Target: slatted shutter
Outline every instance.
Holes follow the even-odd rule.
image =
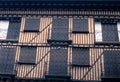
[[[90,66],[89,53],[89,48],[79,48],[76,47],[72,48],[72,65],[75,66]]]
[[[67,76],[67,68],[68,54],[68,49],[50,49],[50,58],[49,67],[49,71],[48,75],[59,76]]]
[[[68,40],[68,19],[58,18],[54,19],[53,18],[52,29],[52,35],[51,39],[54,40]]]
[[[69,22],[68,18],[53,18],[52,23],[51,37],[51,38],[48,39],[48,43],[51,43],[55,45],[67,45],[72,43],[71,39],[70,41],[69,38],[68,34],[69,36],[69,30],[68,32],[69,28]]]
[[[120,51],[118,50],[116,50],[112,51],[114,50],[109,51],[111,50],[107,50],[105,51],[104,52],[104,76],[107,77],[114,77],[112,78],[117,77],[115,78],[120,77]]]
[[[20,55],[19,62],[17,63],[24,64],[35,64],[36,62],[36,51],[37,47],[32,47],[34,46],[30,47],[24,46],[22,48],[21,46]]]
[[[25,27],[24,28],[24,32],[39,32],[40,23],[40,19],[38,18],[26,18]]]
[[[14,66],[15,62],[16,48],[10,48],[2,47],[0,50],[0,74],[12,74],[10,75],[15,74]]]
[[[15,22],[15,18],[14,20],[9,22],[9,26],[7,35],[7,39],[11,39],[18,40],[19,36],[20,29],[21,23],[21,19],[17,19]]]
[[[73,31],[71,32],[76,33],[88,33],[89,32],[88,29],[88,19],[75,19],[74,17],[73,22]]]
[[[109,23],[111,24],[107,23],[103,23],[102,26],[102,33],[103,41],[111,41],[116,42],[114,41],[119,41],[118,36],[117,28],[117,24],[115,23]]]

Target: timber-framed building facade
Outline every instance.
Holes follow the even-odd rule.
[[[0,82],[119,82],[120,80],[120,0],[0,0]]]

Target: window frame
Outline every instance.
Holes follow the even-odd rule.
[[[104,77],[120,77],[120,72],[119,68],[120,66],[118,66],[120,62],[120,61],[118,61],[120,57],[120,50],[104,50],[103,53],[104,69]],[[118,76],[116,73],[116,72],[119,74]],[[107,68],[107,69],[106,70],[106,68]],[[113,68],[113,69],[112,70],[112,68]]]
[[[40,32],[39,28],[40,30],[40,18],[26,18],[24,27],[23,32],[34,32],[32,33],[36,32]],[[35,23],[36,19],[39,23],[38,27],[34,28],[36,29],[30,29],[29,26],[28,28],[29,24],[28,22],[33,22],[34,21]],[[30,24],[31,24],[32,23],[30,23]],[[27,24],[27,27],[26,25]]]
[[[90,48],[88,47],[72,47],[72,59],[71,65],[74,67],[90,67]],[[83,64],[79,63],[78,65],[78,60],[77,63],[73,61],[76,60],[76,59],[73,58],[73,55],[75,55],[75,53],[73,53],[73,49],[84,49],[88,50],[87,53],[88,51],[87,58],[88,56],[87,60],[88,58],[88,62],[84,64],[82,63]],[[79,52],[77,55],[77,59],[78,58],[78,56]],[[83,54],[81,55],[85,55],[87,54]],[[85,60],[81,62],[87,61]],[[80,54],[79,57],[81,56]],[[80,53],[81,53],[81,52],[80,51]],[[82,58],[81,57],[81,59],[82,59]],[[79,62],[80,62],[80,61],[79,60]]]
[[[7,64],[6,65],[5,68],[7,67],[7,70],[5,69],[2,69],[5,70],[5,74],[2,70],[2,73],[0,73],[0,75],[4,75],[9,74],[9,76],[14,76],[16,73],[14,68],[15,64],[14,66],[15,63],[15,59],[16,53],[17,48],[15,47],[1,47],[0,50],[1,52],[3,48],[4,51],[5,49],[5,54],[4,52],[5,56],[7,52],[7,55],[10,55],[11,53],[10,53],[12,49],[12,56],[14,57],[9,57],[11,56],[7,57],[9,56],[6,57],[2,56],[8,61],[10,62],[7,62],[1,61]],[[12,69],[13,68],[11,72],[9,73],[8,71],[10,65]],[[12,62],[13,64],[12,63],[13,66],[11,66],[11,64]],[[2,55],[3,53],[0,52]],[[13,60],[10,59],[13,58]],[[9,66],[7,65],[10,64]],[[14,50],[15,52],[13,52]],[[11,50],[10,51],[10,49],[11,49]],[[7,51],[6,52],[6,50],[7,50]],[[11,70],[11,69],[10,68],[10,70]]]
[[[57,47],[55,47],[50,49],[49,71],[48,71],[48,76],[68,76],[67,68],[69,67],[67,65],[68,65],[68,48],[57,48]],[[59,71],[58,72],[56,70],[54,71],[53,68],[51,66],[59,66],[59,65],[63,67],[64,66],[64,69],[61,68],[61,69],[59,68]],[[60,57],[60,59],[57,59],[58,58],[54,59],[53,57],[55,57],[56,56],[56,54],[59,56],[59,55],[61,55]],[[63,60],[61,59],[62,57],[61,57],[62,55],[66,55],[66,57],[63,56],[64,58]],[[61,54],[61,53],[57,54],[57,52],[62,52],[63,54]],[[64,50],[65,53],[62,52]],[[63,72],[63,69],[65,72]],[[62,72],[59,72],[59,71],[62,71]],[[57,51],[57,50],[59,50]],[[53,54],[51,55],[51,54]],[[57,63],[59,63],[57,64]],[[56,68],[57,69],[57,67]],[[52,51],[53,50],[53,51]],[[56,53],[56,54],[55,53]],[[51,57],[52,57],[52,58]],[[55,68],[54,68],[55,69]],[[54,74],[55,73],[55,74]]]
[[[67,46],[72,43],[72,40],[69,39],[69,18],[52,18],[52,20],[54,20],[52,23],[52,28],[51,29],[49,29],[50,35],[51,35],[51,37],[48,37],[47,41],[49,44],[57,46],[56,45]],[[59,30],[61,28],[61,29],[67,29],[65,33],[66,33],[68,38],[67,39],[61,39],[60,41],[59,39],[53,39],[54,37],[52,38],[52,33],[55,33],[55,32],[52,32],[53,31],[53,29],[58,29]],[[53,23],[53,22],[56,22],[55,20],[59,21],[59,19],[64,19],[67,20],[67,23],[65,23],[62,21],[63,25],[62,26],[58,26],[58,28],[57,27],[55,27],[57,23]],[[62,33],[62,30],[59,32]],[[65,27],[62,27],[62,26],[65,26]],[[53,26],[55,24],[55,26]],[[67,26],[65,24],[67,24]],[[57,33],[57,31],[56,32]],[[67,23],[68,23],[68,24]],[[51,31],[50,31],[51,30]]]
[[[35,65],[37,62],[36,62],[36,56],[37,56],[37,46],[22,46],[20,48],[19,60],[17,62],[18,64],[23,64],[23,65],[26,64],[26,65]],[[32,56],[32,62],[30,60],[28,61],[25,60],[26,58],[24,56],[25,56],[23,53],[26,53],[25,50],[22,51],[22,48],[30,48],[30,47],[35,49],[34,54],[32,53],[29,55]],[[30,50],[31,51],[30,49],[29,50],[27,50],[28,53],[27,53],[26,57],[27,56],[27,59],[29,59],[28,55],[29,56],[28,54],[30,53],[28,52]],[[22,58],[24,57],[24,60]],[[35,58],[33,59],[33,58]],[[32,49],[33,50],[33,49]],[[22,55],[21,55],[22,54]],[[34,56],[34,57],[33,56]],[[33,62],[34,61],[34,62]]]
[[[75,33],[89,33],[89,25],[88,18],[73,18],[72,21],[72,31],[73,35]],[[75,20],[79,21],[77,20],[86,20],[87,22],[87,28],[86,26],[87,30],[85,29],[83,29],[84,27],[79,26],[79,29],[83,28],[82,29],[82,30],[77,31],[79,30],[74,30],[75,26],[74,28],[74,22]],[[80,21],[80,22],[81,22],[82,21]]]
[[[21,17],[0,17],[0,21],[8,21],[9,23],[7,31],[6,39],[0,39],[0,42],[5,43],[3,42],[7,43],[5,42],[9,43],[8,42],[14,43],[18,43],[20,33],[21,23]],[[19,30],[18,28],[19,33],[17,34],[18,36],[18,38],[14,39],[9,39],[7,38],[8,36],[9,31],[11,23],[16,24],[14,23],[19,23]],[[16,33],[16,32],[15,31],[15,33]]]
[[[94,38],[94,44],[96,44],[96,45],[120,45],[120,37],[119,37],[119,34],[120,32],[118,32],[118,23],[120,23],[120,19],[117,19],[117,18],[96,18],[94,19],[94,36],[95,38]],[[102,34],[104,34],[102,33],[102,22],[104,24],[104,23],[116,23],[117,26],[117,35],[118,35],[118,41],[103,41],[103,39],[101,41],[96,41],[96,31],[95,28],[97,28],[95,26],[96,23],[100,23],[101,24],[101,32],[100,33],[101,33],[101,37],[103,38],[103,35]],[[120,26],[120,25],[119,25]],[[119,28],[120,28],[120,27]]]

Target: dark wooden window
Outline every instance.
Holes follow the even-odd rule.
[[[68,40],[68,28],[53,28],[52,31],[52,35],[51,39],[54,40],[63,41]]]
[[[120,77],[120,50],[105,50],[104,53],[104,76],[107,77],[114,77],[112,78],[116,77]]]
[[[70,41],[68,36],[69,32],[68,30],[69,26],[69,22],[68,18],[55,18],[57,19],[53,19],[52,24],[52,28],[51,39],[48,40],[48,42],[64,42],[71,43],[71,41]]]
[[[56,76],[67,76],[67,68],[68,64],[67,66],[68,61],[67,63],[68,59],[68,49],[50,49],[50,60],[49,67],[49,71],[48,75],[49,75],[53,76],[51,75]]]
[[[19,18],[20,19],[15,19],[10,21],[9,24],[8,32],[7,35],[7,39],[14,39],[18,40],[19,39],[19,35],[21,23],[21,19]]]
[[[38,18],[26,18],[25,27],[24,28],[24,32],[39,32],[40,23],[40,19]]]
[[[19,62],[17,63],[22,64],[35,64],[36,62],[36,51],[37,47],[31,46],[30,47],[26,46],[22,46],[20,51]]]
[[[102,23],[102,33],[103,41],[110,41],[114,42],[115,41],[119,41],[118,37],[117,24],[118,23]]]
[[[18,17],[11,17],[11,18],[0,18],[0,21],[2,21],[4,23],[4,20],[6,22],[7,21],[6,25],[8,23],[8,27],[3,27],[4,25],[1,25],[0,30],[2,30],[0,32],[4,32],[2,34],[5,37],[1,38],[1,35],[0,35],[0,39],[2,39],[2,40],[6,40],[6,41],[9,40],[9,41],[12,41],[15,40],[18,41],[19,38],[20,27],[21,27],[21,18]],[[1,28],[4,28],[4,29],[1,29]],[[7,28],[5,29],[5,28]]]
[[[73,28],[72,32],[75,33],[88,33],[89,32],[88,29],[88,19],[75,19],[74,17],[73,22]]]
[[[14,66],[15,62],[16,48],[12,48],[2,47],[0,50],[0,74],[11,74],[11,75],[15,74]]]
[[[51,39],[54,40],[68,40],[68,19],[56,18],[58,19],[53,19],[52,28],[52,35]]]
[[[103,19],[95,19],[95,41],[98,42],[99,42],[103,44],[103,43],[106,44],[116,44],[116,46],[119,42],[120,38],[120,31],[119,33],[120,27],[120,22],[119,24],[120,20],[118,19],[111,19],[107,18],[109,19],[105,18],[106,19],[101,18]]]
[[[89,53],[89,48],[81,48],[73,47],[72,50],[72,65],[75,66],[90,66]]]

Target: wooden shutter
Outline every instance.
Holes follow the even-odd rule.
[[[114,50],[109,51],[111,50],[107,50],[105,51],[104,52],[104,76],[107,77],[114,77],[112,78],[116,77],[120,77],[120,51],[118,50],[116,50],[112,51]]]
[[[90,66],[89,53],[89,48],[79,48],[73,47],[72,50],[72,65],[75,66]]]
[[[25,27],[24,28],[24,32],[39,32],[40,23],[40,19],[38,18],[28,18],[30,19],[26,18]]]
[[[88,29],[88,19],[73,19],[73,31],[71,32],[76,33],[88,33],[89,32]]]
[[[50,60],[49,67],[49,71],[48,75],[59,76],[67,76],[67,68],[68,54],[68,49],[51,49],[50,52]]]
[[[10,21],[7,35],[7,39],[11,39],[18,40],[20,31],[21,21],[20,23],[21,20],[20,19],[17,21],[11,21],[13,22]]]
[[[55,18],[57,19],[53,19],[52,28],[52,34],[51,39],[54,40],[68,40],[68,22],[69,22],[67,18],[62,19],[64,18]]]
[[[8,48],[4,47],[3,49],[3,46],[0,50],[0,74],[14,74],[15,73],[14,68],[15,58],[16,52],[16,48]]]
[[[23,46],[22,48],[21,46],[20,55],[19,62],[17,63],[24,64],[35,64],[36,62],[36,51],[37,47],[31,47]]]
[[[103,23],[102,26],[102,33],[103,41],[115,41],[113,42],[118,41],[119,41],[118,36],[117,28],[117,24],[115,23]]]

